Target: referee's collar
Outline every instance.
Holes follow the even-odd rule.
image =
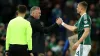
[[[20,18],[24,19],[25,18],[21,16],[17,16],[16,18]]]
[[[81,14],[81,17],[86,14],[85,12],[82,16]]]

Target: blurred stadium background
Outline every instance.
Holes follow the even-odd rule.
[[[5,52],[5,50],[4,46],[5,48],[6,30],[8,22],[16,16],[16,9],[17,11],[16,7],[20,4],[26,5],[28,9],[27,10],[27,14],[25,18],[26,18],[26,20],[29,15],[29,11],[32,6],[40,6],[42,11],[41,22],[42,20],[43,25],[48,27],[49,26],[54,23],[55,23],[55,21],[57,17],[61,17],[65,23],[72,25],[74,25],[77,20],[81,16],[76,13],[76,7],[78,2],[82,1],[84,0],[0,0],[0,56],[3,56]],[[46,56],[62,56],[63,52],[63,49],[65,42],[66,44],[69,39],[70,45],[69,43],[65,52],[65,55],[68,56],[74,56],[74,51],[71,50],[71,46],[77,41],[77,34],[74,34],[74,33],[67,30],[63,27],[61,25],[61,27],[54,31],[54,32],[47,34],[45,34],[45,45],[46,49],[45,50]],[[100,56],[100,0],[85,0],[88,4],[88,9],[87,13],[91,16],[92,20],[92,29],[91,34],[92,44],[92,48],[90,53],[89,56]]]

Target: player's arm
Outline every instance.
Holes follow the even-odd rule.
[[[76,26],[72,26],[64,23],[65,22],[62,22],[62,26],[63,26],[69,30],[72,31],[74,31],[78,28]]]
[[[84,32],[80,39],[78,41],[80,44],[90,33],[90,28],[84,28]]]
[[[6,37],[6,51],[10,50],[9,49],[9,48],[10,42],[9,44],[10,38],[10,28],[9,24],[8,24]]]
[[[27,25],[26,30],[27,41],[28,45],[28,49],[31,54],[32,50],[32,29],[30,23],[28,21]]]

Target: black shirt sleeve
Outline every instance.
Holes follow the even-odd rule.
[[[39,31],[37,32],[48,33],[54,31],[55,29],[59,27],[60,26],[56,23],[48,27],[43,27],[40,22],[41,21],[34,21],[33,23],[32,21],[32,25],[31,23],[33,30]],[[34,28],[35,28],[35,29],[34,30]]]

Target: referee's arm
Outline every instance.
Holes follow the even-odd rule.
[[[32,52],[32,29],[30,23],[27,24],[26,34],[28,47],[29,52]]]
[[[8,24],[6,37],[6,51],[10,50],[9,49],[9,48],[10,42],[9,44],[10,38],[10,28],[9,24]]]

